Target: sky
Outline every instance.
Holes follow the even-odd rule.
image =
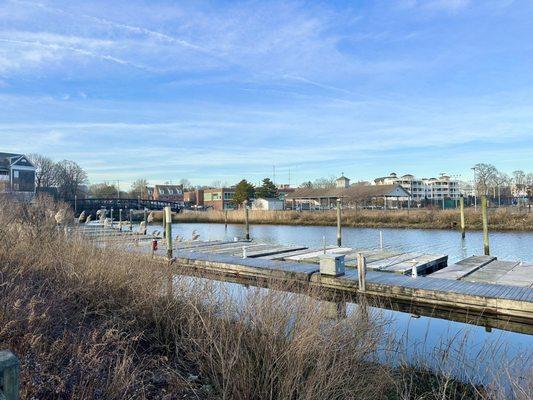
[[[430,178],[444,172],[464,180],[472,179],[472,165],[485,161],[510,174],[514,169],[533,170],[533,1],[489,0],[264,1],[229,2],[134,0],[96,1],[0,0],[0,151],[44,154],[55,160],[73,159],[87,171],[91,183],[119,181],[125,186],[142,177],[155,184],[187,178],[195,185],[220,181],[234,184],[243,177],[255,183],[276,173],[276,182],[296,185],[304,181],[344,174],[354,180],[368,180],[394,172]]]

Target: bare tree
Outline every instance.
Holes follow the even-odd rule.
[[[55,185],[56,181],[56,163],[53,162],[52,159],[40,154],[33,153],[27,156],[37,169],[36,172],[35,184],[37,189],[51,187]]]
[[[498,173],[496,167],[490,164],[479,163],[474,166],[475,170],[475,186],[477,194],[488,194],[490,188],[494,186],[494,180]]]
[[[180,186],[181,184],[182,186],[184,191],[188,190],[192,188],[193,188],[193,186],[189,180],[185,178],[184,178],[179,181]]]
[[[65,199],[72,199],[79,191],[79,186],[87,182],[87,174],[75,161],[64,160],[56,164],[55,180],[60,198]]]
[[[145,179],[138,179],[132,183],[130,191],[130,195],[134,197],[148,198],[147,197],[147,191],[148,181]]]
[[[328,189],[329,188],[334,188],[336,185],[336,178],[332,176],[328,178],[320,178],[316,179],[313,183],[313,187],[320,188]]]
[[[92,197],[97,198],[116,198],[118,195],[118,187],[114,184],[112,185],[107,182],[102,183],[90,185],[89,188],[89,193]]]

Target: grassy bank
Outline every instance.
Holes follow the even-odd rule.
[[[212,283],[178,277],[170,297],[168,266],[150,260],[108,249],[98,249],[81,241],[67,240],[54,226],[52,205],[43,203],[29,206],[0,204],[0,336],[0,349],[9,348],[20,357],[22,398],[101,399],[456,399],[509,398],[501,390],[501,385],[509,385],[513,397],[521,399],[530,398],[533,382],[507,373],[506,366],[498,363],[499,377],[483,387],[475,384],[476,367],[465,363],[461,382],[453,379],[447,365],[458,365],[461,355],[449,351],[434,355],[439,358],[438,371],[430,372],[423,363],[409,366],[401,361],[402,348],[391,345],[390,352],[398,355],[399,361],[394,368],[378,360],[378,351],[388,340],[388,322],[364,307],[340,320],[329,319],[327,307],[307,296],[290,295],[280,291],[250,290],[243,301],[237,303]]]
[[[378,210],[343,210],[342,226],[353,227],[440,229],[459,229],[460,218],[459,210],[394,210],[387,211]],[[332,226],[336,224],[336,211],[265,211],[255,210],[249,212],[251,224],[263,224]],[[533,212],[503,209],[491,209],[489,215],[489,229],[503,231],[533,231]],[[224,223],[225,219],[225,213],[221,211],[193,212],[180,213],[175,216],[175,220],[181,222],[201,222]],[[475,212],[473,208],[465,211],[466,230],[482,230],[481,211]],[[242,224],[244,220],[244,210],[232,210],[227,213],[228,223],[235,223]]]

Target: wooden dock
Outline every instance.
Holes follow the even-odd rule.
[[[283,246],[243,240],[231,241],[211,241],[189,241],[175,243],[173,250],[175,270],[178,274],[197,275],[266,286],[274,283],[323,289],[339,295],[363,295],[369,298],[379,299],[382,303],[408,304],[413,307],[428,307],[445,312],[464,315],[466,319],[473,314],[498,321],[491,326],[519,325],[521,332],[533,333],[533,287],[528,284],[517,284],[517,280],[523,282],[531,279],[532,267],[528,264],[498,261],[495,257],[480,256],[470,257],[447,267],[447,256],[425,254],[412,252],[408,253],[333,247],[327,247],[325,252],[346,254],[347,266],[345,274],[337,277],[320,274],[318,259],[325,249],[309,249],[302,246]],[[89,227],[87,237],[99,243],[107,236],[109,240],[106,244],[118,246],[127,251],[147,255],[151,252],[148,240],[153,238],[128,232],[122,234],[105,230],[97,235]],[[361,292],[358,282],[358,274],[354,260],[359,251],[367,257],[366,290]],[[167,252],[161,240],[159,249],[155,256],[162,259]],[[421,272],[418,277],[410,277],[413,265]],[[81,227],[77,229],[78,234],[85,235],[85,229]]]
[[[473,256],[465,259],[431,274],[430,276],[434,278],[458,280],[468,282],[516,286],[528,288],[533,288],[533,264],[531,264],[515,261],[501,261],[492,256]]]

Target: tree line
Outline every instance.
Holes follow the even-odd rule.
[[[35,181],[37,191],[55,191],[60,199],[69,199],[73,198],[80,193],[80,186],[86,184],[88,181],[87,173],[75,162],[70,160],[64,160],[56,162],[45,156],[38,154],[29,154],[29,158],[36,168],[36,177]]]

